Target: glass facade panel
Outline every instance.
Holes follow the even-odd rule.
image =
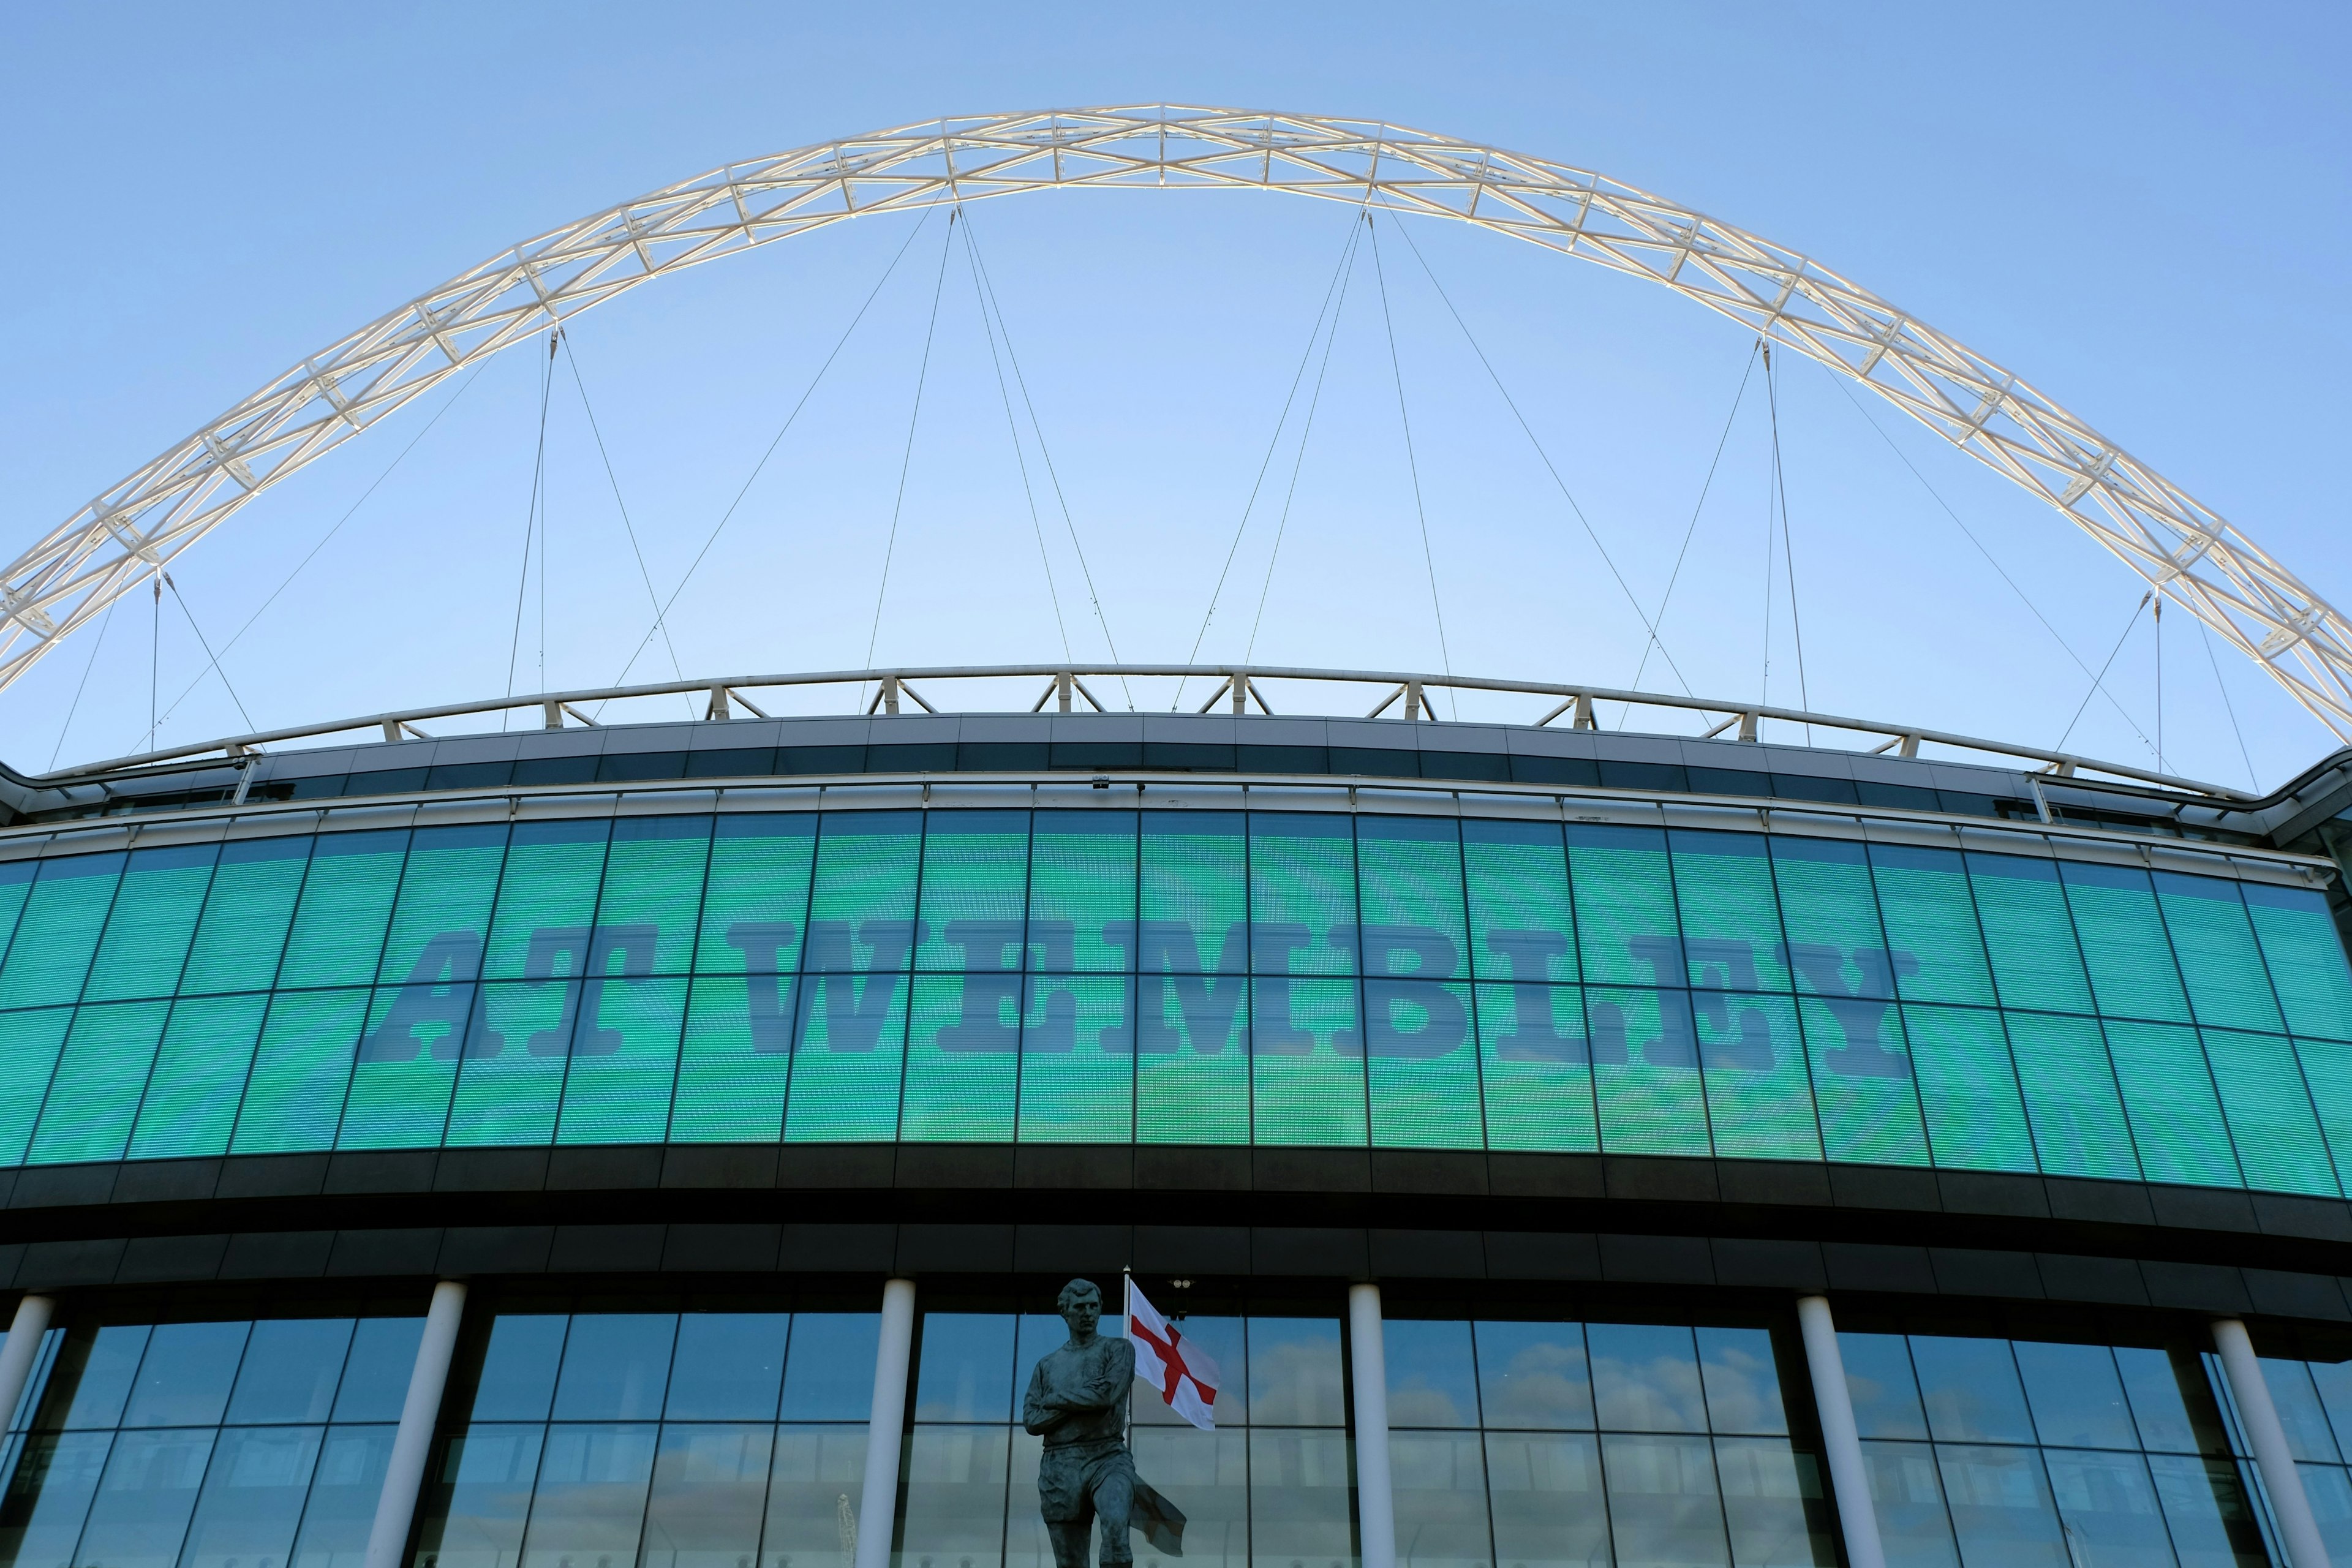
[[[9,1440],[14,1467],[0,1510],[0,1554],[13,1563],[139,1564],[145,1568],[239,1568],[300,1563],[306,1568],[355,1568],[381,1490],[391,1426],[347,1420],[335,1397],[340,1384],[370,1378],[357,1362],[381,1354],[397,1360],[404,1384],[416,1319],[329,1318],[102,1325],[74,1320],[47,1333]]]
[[[2247,1568],[2269,1563],[2238,1468],[2231,1464],[2209,1359],[2189,1341],[2163,1347],[2000,1337],[1997,1322],[1979,1335],[1840,1331],[1874,1505],[1890,1564],[2045,1564],[2052,1568],[2151,1563]]]
[[[1158,1142],[1592,1152],[1933,1166],[2340,1195],[2352,1155],[2352,973],[2317,894],[2229,878],[1816,837],[1434,816],[1067,809],[646,816],[334,834],[16,863],[0,883],[0,1165],[308,1151],[683,1141]]]

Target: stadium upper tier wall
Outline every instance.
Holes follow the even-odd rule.
[[[1370,788],[986,786],[947,779],[893,789],[554,791],[471,800],[181,816],[101,853],[75,833],[1,837],[0,1055],[0,1164],[38,1166],[336,1151],[628,1144],[1108,1144],[1522,1152],[1911,1167],[2340,1196],[2352,1185],[2352,978],[2315,869],[2295,858],[1895,816],[1872,819],[1623,798],[1378,796]]]

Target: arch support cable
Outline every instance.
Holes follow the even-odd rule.
[[[1154,105],[1030,112],[920,122],[714,169],[510,247],[290,367],[219,417],[107,489],[0,572],[0,688],[257,495],[460,369],[656,277],[860,216],[1062,187],[1260,188],[1467,223],[1656,283],[1848,376],[2042,500],[2273,677],[2337,735],[2352,741],[2352,623],[2233,525],[2010,371],[1801,254],[1591,171],[1389,124],[1225,109]]]

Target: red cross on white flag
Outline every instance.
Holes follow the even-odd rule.
[[[1153,1385],[1169,1406],[1194,1426],[1206,1430],[1214,1430],[1213,1405],[1221,1376],[1213,1360],[1196,1344],[1188,1340],[1150,1304],[1129,1276],[1126,1283],[1126,1334],[1134,1348],[1137,1377]]]

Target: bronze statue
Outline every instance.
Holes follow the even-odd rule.
[[[1101,1568],[1125,1568],[1133,1562],[1129,1529],[1140,1527],[1153,1545],[1168,1555],[1181,1557],[1184,1516],[1137,1477],[1126,1441],[1128,1404],[1135,1368],[1134,1349],[1124,1337],[1107,1337],[1097,1332],[1104,1300],[1092,1282],[1075,1279],[1061,1290],[1055,1306],[1070,1330],[1070,1340],[1037,1362],[1024,1399],[1023,1416],[1025,1430],[1045,1439],[1039,1471],[1040,1506],[1058,1568],[1087,1568],[1088,1539],[1096,1519],[1101,1521]]]

